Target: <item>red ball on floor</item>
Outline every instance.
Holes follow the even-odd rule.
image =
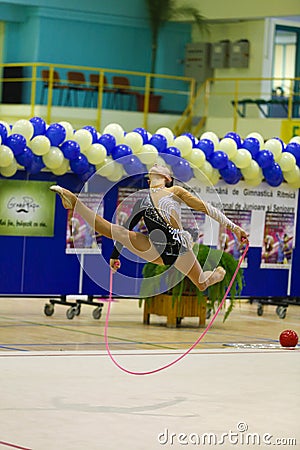
[[[298,337],[297,333],[293,330],[284,330],[280,335],[279,339],[281,346],[286,347],[294,347],[297,345],[298,341]]]

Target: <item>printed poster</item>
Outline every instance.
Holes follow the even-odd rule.
[[[48,189],[54,182],[14,180],[0,180],[0,235],[9,236],[52,237],[54,234],[54,225],[55,195]]]
[[[128,187],[121,187],[118,191],[117,212],[116,210],[115,222],[120,225],[124,226],[128,219],[131,215],[136,203],[141,199],[146,197],[148,190],[146,189],[139,189]],[[135,231],[140,232],[147,235],[147,229],[142,218],[141,221],[132,229]]]
[[[68,210],[68,216],[66,232],[66,253],[70,254],[73,253],[81,253],[86,254],[101,253],[102,247],[102,237],[98,234],[93,229],[78,213]],[[103,206],[103,193],[80,193],[80,200],[88,207],[101,216],[103,216],[104,209]]]
[[[289,268],[291,264],[294,238],[295,213],[266,212],[264,231],[264,241],[262,249],[261,267],[268,268]]]

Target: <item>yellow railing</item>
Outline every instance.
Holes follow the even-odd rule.
[[[300,78],[214,78],[212,79],[207,79],[205,83],[199,86],[195,96],[187,107],[175,126],[175,134],[177,135],[185,131],[189,131],[197,136],[203,128],[208,117],[232,118],[232,130],[237,132],[238,121],[247,118],[283,118],[291,120],[300,117]],[[287,93],[279,96],[273,92],[276,86],[287,86]]]
[[[2,86],[12,83],[22,83],[23,89],[21,103],[30,104],[30,116],[35,117],[38,105],[40,116],[42,111],[46,121],[50,124],[53,111],[53,106],[72,106],[66,103],[67,98],[70,104],[72,94],[84,93],[85,99],[89,97],[97,100],[94,107],[96,128],[100,130],[102,114],[104,106],[104,96],[109,93],[114,103],[113,110],[116,106],[117,97],[121,95],[134,94],[138,103],[137,108],[143,115],[143,126],[147,129],[149,112],[153,112],[152,100],[160,101],[168,104],[173,103],[173,113],[180,114],[195,96],[195,80],[191,78],[159,74],[155,74],[133,71],[74,65],[39,63],[10,63],[8,64],[0,64],[0,82]],[[84,73],[85,82],[71,81],[67,75],[71,71]],[[112,80],[114,76],[125,77],[130,80],[130,86],[126,87],[122,84],[114,84]],[[54,100],[55,90],[65,94],[65,101],[58,105]],[[22,77],[13,76],[13,68],[22,67],[23,72]],[[97,83],[91,83],[88,78],[91,73],[99,75]],[[42,77],[42,70],[48,70],[47,80]],[[41,102],[42,94],[47,94],[45,103]],[[84,100],[86,107],[91,106]],[[45,109],[39,108],[42,103]],[[8,73],[3,73],[5,68]],[[59,80],[55,77],[59,74]],[[176,104],[180,105],[176,110]],[[2,103],[6,103],[4,98]],[[11,75],[8,74],[11,69]]]

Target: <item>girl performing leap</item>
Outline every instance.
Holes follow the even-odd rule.
[[[50,189],[60,195],[64,208],[76,211],[96,232],[116,241],[136,255],[147,261],[161,265],[174,265],[183,275],[188,276],[199,290],[204,291],[209,286],[222,281],[226,272],[220,265],[212,271],[204,271],[192,250],[194,242],[190,233],[182,228],[180,210],[182,202],[196,211],[201,211],[217,221],[222,225],[231,229],[240,241],[248,244],[248,236],[246,232],[227,218],[222,212],[190,193],[185,189],[179,186],[166,187],[172,182],[171,173],[167,167],[155,164],[149,171],[149,190],[144,199],[139,202],[138,210],[130,221],[127,227],[111,223],[98,215],[81,202],[75,194],[57,185],[51,186]],[[119,249],[115,248],[110,260],[110,265],[113,271],[120,267],[119,256]],[[132,231],[132,229],[142,217],[148,231],[148,236],[142,233]]]

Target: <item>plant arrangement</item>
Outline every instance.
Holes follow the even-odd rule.
[[[196,296],[199,302],[204,302],[208,310],[215,311],[215,304],[219,305],[236,270],[238,263],[231,254],[215,249],[210,248],[209,246],[195,244],[194,251],[201,266],[205,266],[205,270],[213,270],[217,265],[221,266],[226,270],[226,274],[222,282],[211,286],[204,292],[199,291],[191,281],[186,277],[182,278],[182,276],[176,269],[169,271],[166,276],[168,279],[168,284],[174,286],[171,290],[166,290],[166,294],[172,295],[173,305],[176,299],[180,301],[184,295]],[[150,302],[154,297],[152,292],[161,292],[161,287],[164,273],[169,269],[169,266],[160,266],[149,262],[144,265],[143,272],[143,279],[140,291],[140,307],[144,301]],[[244,285],[243,271],[239,268],[235,281],[232,286],[229,293],[229,304],[226,309],[223,321],[227,319],[235,304],[236,297],[239,296]],[[147,282],[147,278],[151,278],[151,283]]]

